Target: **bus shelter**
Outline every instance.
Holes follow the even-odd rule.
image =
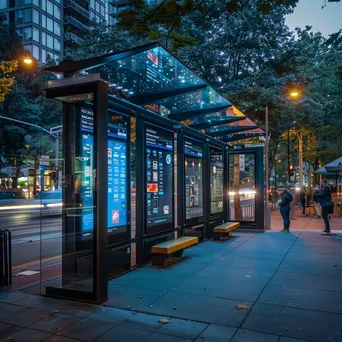
[[[66,61],[46,70],[63,75],[61,79],[50,81],[44,92],[45,98],[62,102],[62,154],[55,162],[61,175],[62,200],[61,241],[61,259],[53,278],[48,276],[50,269],[42,268],[42,291],[46,295],[101,303],[107,299],[107,285],[108,279],[145,263],[150,259],[152,245],[186,235],[196,235],[201,240],[209,239],[215,226],[227,221],[240,221],[245,228],[264,230],[264,175],[262,147],[236,149],[227,144],[226,137],[230,134],[246,131],[246,127],[229,125],[246,117],[240,112],[232,111],[232,104],[158,43],[153,43],[126,51],[79,61]],[[249,131],[257,126],[248,126]]]

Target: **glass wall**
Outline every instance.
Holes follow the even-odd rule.
[[[255,213],[255,200],[256,196],[255,183],[255,153],[244,153],[242,154],[229,154],[229,221],[248,221],[253,222],[256,220]]]
[[[222,149],[215,146],[210,146],[210,216],[223,216],[224,186],[224,181],[223,177],[224,173],[223,166],[223,153]]]

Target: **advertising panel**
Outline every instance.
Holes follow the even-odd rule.
[[[127,168],[127,122],[122,120],[122,116],[113,116],[109,118],[108,129],[108,216],[107,221],[108,227],[108,231],[117,233],[127,231],[127,193],[128,187],[126,174]],[[93,230],[93,214],[94,198],[93,193],[94,185],[93,164],[94,160],[93,135],[93,115],[92,110],[85,108],[81,108],[80,124],[81,134],[81,162],[79,175],[77,184],[79,184],[80,202],[82,205],[82,221],[81,228],[82,232],[86,237],[88,232]]]
[[[154,126],[147,126],[145,130],[146,158],[146,198],[147,220],[147,229],[158,226],[173,227],[173,132],[158,128]]]
[[[224,188],[223,187],[223,153],[222,149],[210,145],[210,186],[211,208],[211,215],[223,213]]]
[[[199,218],[203,217],[203,147],[201,143],[194,140],[185,139],[184,145],[185,163],[185,196],[186,220],[190,220],[195,218]]]

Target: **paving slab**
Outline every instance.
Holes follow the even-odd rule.
[[[49,316],[30,325],[29,328],[36,330],[44,331],[50,333],[55,334],[76,322],[80,320],[81,318],[69,315],[61,314],[54,314],[50,316]]]
[[[7,342],[11,341],[18,342],[39,342],[43,341],[51,336],[51,334],[44,332],[25,328],[17,331],[8,335],[4,338],[0,339],[0,342]]]
[[[26,309],[25,307],[8,304],[1,306],[0,313],[0,321],[2,321],[8,317],[12,316],[18,313],[25,311]]]
[[[92,341],[104,334],[116,325],[109,323],[88,318],[84,318],[79,321],[60,331],[59,334],[63,336],[69,337],[86,341]]]
[[[232,342],[278,342],[279,337],[277,335],[273,335],[251,331],[243,329],[239,329],[235,334],[233,338],[229,341]]]
[[[208,277],[200,277],[194,276],[177,286],[173,291],[177,293],[195,294],[200,297],[205,296],[235,300],[241,301],[254,302],[258,297],[264,286],[264,285],[257,282],[254,278],[232,279],[217,279]]]
[[[120,324],[121,326],[130,327],[138,329],[145,330],[152,332],[153,332],[159,329],[164,324],[160,322],[166,321],[170,321],[171,319],[170,317],[160,316],[141,313],[137,313],[132,316]]]
[[[336,292],[304,288],[285,286],[278,286],[268,285],[261,295],[258,301],[259,303],[263,303],[287,306],[290,307],[300,308],[328,312],[342,314],[342,292]]]
[[[151,333],[151,332],[144,330],[137,329],[130,327],[121,326],[117,326],[103,334],[94,341],[99,342],[134,342],[140,342],[147,338]]]
[[[270,285],[290,286],[302,288],[314,289],[332,291],[342,291],[342,277],[337,277],[325,275],[315,274],[301,274],[286,272],[277,272],[270,281]]]
[[[11,334],[12,334],[18,330],[21,330],[19,329],[21,328],[16,325],[14,325],[3,323],[0,322],[0,339],[1,339]]]
[[[203,323],[194,322],[187,320],[173,319],[170,320],[170,323],[162,325],[158,330],[158,333],[180,337],[186,339],[191,340],[195,339],[200,336],[202,332],[206,329],[208,325]]]
[[[39,309],[31,308],[32,309],[27,309],[16,314],[9,316],[6,318],[2,319],[2,322],[19,326],[24,327],[28,326],[38,321],[51,315],[51,312],[49,311]]]
[[[303,309],[291,308],[276,305],[262,304],[257,303],[252,309],[243,325],[243,329],[251,330],[281,336],[283,336],[317,342],[328,342],[326,341],[338,342],[342,342],[342,315]]]
[[[236,305],[242,302],[237,301],[211,297],[177,293],[168,293],[156,301],[153,306],[148,308],[146,312],[161,315],[207,323],[214,323],[216,324],[237,327],[241,324],[247,313],[247,310],[237,310]],[[177,306],[177,310],[173,309]]]
[[[187,339],[182,338],[168,335],[157,333],[153,333],[153,334],[148,336],[147,338],[142,341],[145,342],[189,342],[189,340]]]
[[[214,324],[210,324],[199,337],[195,342],[225,342],[230,341],[236,331],[236,328],[218,325]]]
[[[88,316],[90,319],[94,319],[100,321],[106,322],[108,323],[119,324],[124,321],[128,319],[134,315],[134,312],[119,309],[111,307],[102,307],[101,309],[96,311]]]

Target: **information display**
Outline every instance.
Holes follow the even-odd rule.
[[[158,226],[172,226],[173,222],[173,132],[168,131],[152,126],[148,126],[145,130],[146,158],[146,185],[147,217],[147,228],[150,228]]]
[[[224,198],[223,181],[223,154],[222,149],[212,146],[210,146],[210,183],[211,205],[211,215],[220,214],[218,213],[223,213],[223,202]]]
[[[201,143],[190,139],[185,139],[184,145],[185,163],[185,196],[186,220],[190,220],[195,218],[199,218],[203,216],[203,168],[202,166],[203,148]]]
[[[108,124],[108,214],[107,223],[109,232],[122,232],[127,230],[127,179],[126,175],[127,167],[127,122],[120,116],[110,116]],[[94,185],[92,170],[93,170],[93,116],[92,110],[81,108],[80,124],[81,134],[81,159],[82,169],[80,183],[81,183],[80,190],[81,203],[83,208],[82,213],[82,233],[93,230],[93,213],[92,209],[94,205],[93,191]]]

